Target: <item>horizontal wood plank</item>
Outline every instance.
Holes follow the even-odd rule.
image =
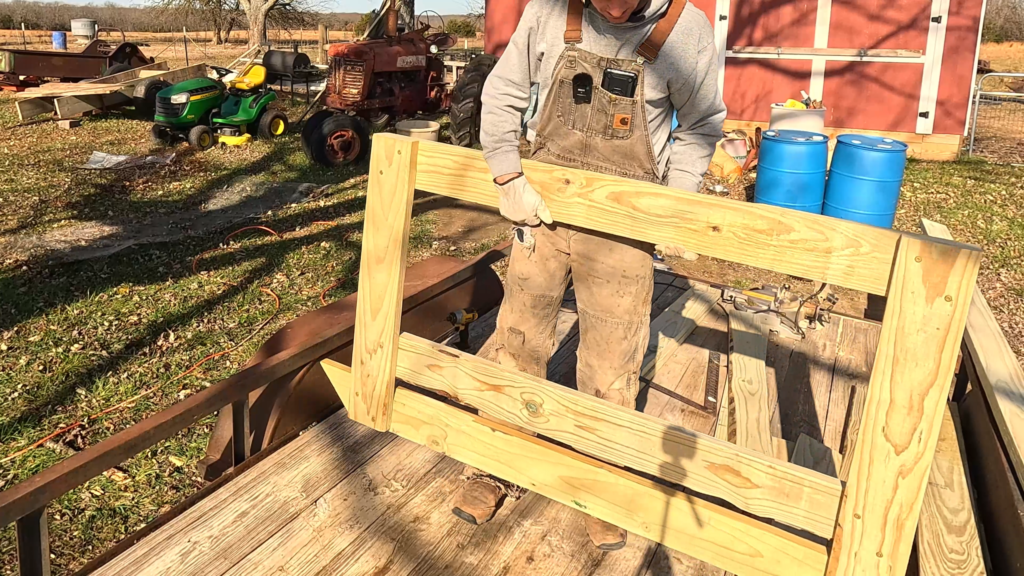
[[[399,342],[399,365],[397,374],[400,379],[441,393],[502,420],[555,439],[603,460],[658,476],[730,502],[744,510],[826,536],[831,534],[841,488],[838,481],[816,473],[666,422],[548,382],[442,346],[423,339],[403,334]],[[322,365],[332,378],[339,365],[326,361]]]
[[[830,48],[796,47],[743,46],[733,46],[730,51],[737,54],[770,54],[793,55],[834,56],[892,57],[897,58],[919,58],[923,55],[921,50],[867,48],[863,49],[851,48]]]
[[[754,204],[672,189],[667,187],[526,160],[523,168],[534,187],[543,195],[555,221],[654,243],[681,245],[705,255],[879,294],[885,294],[899,232],[762,204]],[[489,170],[480,152],[433,142],[420,143],[420,161],[416,179],[416,188],[495,208],[498,199]],[[374,140],[399,136],[378,134]]]
[[[404,438],[420,443],[557,501],[740,575],[820,576],[825,568],[826,554],[824,547],[743,515],[674,490],[480,417],[472,415],[407,389],[401,388],[396,390],[393,431]]]

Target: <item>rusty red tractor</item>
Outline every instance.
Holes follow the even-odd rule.
[[[430,26],[399,34],[394,26],[383,38],[331,45],[328,50],[330,64],[325,109],[312,115],[302,130],[302,146],[308,158],[324,166],[337,166],[362,160],[368,151],[370,134],[388,129],[396,120],[420,113],[431,114],[443,111],[449,106],[450,94],[446,87],[444,64],[440,54],[455,44],[457,37],[444,33],[425,35]]]

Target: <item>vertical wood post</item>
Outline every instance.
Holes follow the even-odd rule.
[[[19,576],[50,576],[51,572],[48,529],[45,508],[45,506],[17,520],[16,525],[16,534],[19,569]]]
[[[893,575],[906,573],[921,508],[980,261],[980,251],[958,246],[929,242],[906,235],[900,239],[889,284],[887,304],[858,439],[852,455],[853,460],[849,480],[842,497],[827,575]]]
[[[402,300],[413,198],[417,168],[418,142],[410,138],[387,134],[377,134],[373,139],[364,222],[352,362],[353,382],[352,399],[342,398],[352,419],[381,431],[387,431],[391,424]]]
[[[326,61],[326,52],[325,52],[328,42],[328,34],[326,25],[321,23],[322,24],[318,24],[318,36],[317,59],[317,64],[324,64]]]

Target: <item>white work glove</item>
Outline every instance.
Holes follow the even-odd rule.
[[[544,201],[540,195],[529,183],[524,175],[520,175],[502,185],[495,183],[499,196],[499,210],[501,215],[514,223],[518,225],[537,226],[542,222],[550,224],[554,221]]]
[[[698,254],[689,251],[680,245],[665,245],[659,244],[654,247],[657,254],[663,257],[674,257],[681,258],[688,261],[694,261],[700,258]]]

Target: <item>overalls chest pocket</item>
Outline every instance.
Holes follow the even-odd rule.
[[[631,98],[614,95],[598,85],[594,90],[593,107],[593,115],[590,125],[592,132],[607,139],[628,139],[632,134],[634,121],[638,120],[638,98]],[[638,88],[637,93],[643,93]]]
[[[556,97],[557,102],[556,111],[556,117],[560,123],[571,130],[586,132],[592,102],[577,104],[573,97],[573,85],[570,79],[561,78],[558,83]]]
[[[589,135],[615,140],[630,138],[633,132],[633,124],[638,118],[638,98],[630,98],[614,95],[597,85],[594,86],[591,101],[584,103],[575,103],[573,96],[573,87],[571,79],[559,79],[556,96],[557,96],[556,116],[559,122],[568,129]]]

